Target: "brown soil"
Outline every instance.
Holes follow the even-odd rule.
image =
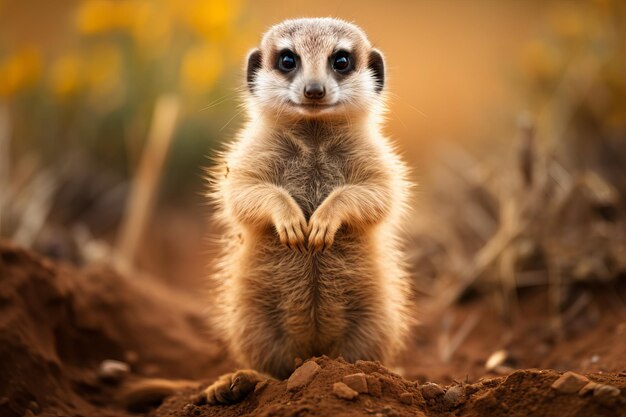
[[[0,243],[0,416],[138,416],[122,408],[118,399],[122,387],[99,380],[97,370],[102,360],[115,359],[129,363],[132,368],[125,385],[146,377],[202,381],[199,387],[178,392],[159,407],[143,413],[148,416],[184,416],[297,415],[342,416],[355,415],[410,416],[626,416],[626,312],[623,301],[626,296],[626,286],[615,282],[611,287],[577,288],[569,296],[571,303],[556,326],[545,290],[523,291],[519,299],[519,315],[510,323],[503,322],[483,298],[476,297],[435,316],[422,312],[422,322],[395,372],[403,374],[404,378],[371,361],[348,364],[340,359],[316,358],[322,370],[301,390],[287,391],[285,381],[271,381],[238,405],[216,407],[192,404],[192,397],[219,375],[234,368],[220,344],[212,338],[203,318],[203,306],[193,294],[175,290],[145,277],[123,277],[105,268],[76,269],[53,263],[6,243]],[[591,380],[621,389],[619,396],[563,394],[550,387],[565,369],[586,374]],[[331,387],[344,376],[360,372],[381,382],[381,392],[362,393],[352,401],[338,398]],[[447,362],[441,358],[441,348],[451,345],[444,336],[450,327],[450,341],[464,324],[476,322]],[[508,359],[494,374],[483,369],[488,357],[499,348],[508,351]],[[447,393],[424,399],[424,382],[438,382]]]
[[[233,367],[224,358],[224,351],[216,341],[212,340],[206,328],[201,306],[193,299],[142,277],[127,278],[103,268],[90,268],[79,271],[69,267],[61,266],[5,243],[0,244],[0,416],[22,416],[30,411],[34,414],[69,416],[125,416],[129,414],[115,407],[114,397],[117,389],[98,380],[97,370],[102,360],[115,359],[130,363],[133,376],[200,379],[217,375]]]
[[[442,394],[426,400],[419,384],[405,379],[374,362],[359,361],[354,365],[341,360],[334,360],[324,357],[315,359],[322,369],[305,389],[293,393],[286,389],[287,381],[271,382],[240,404],[229,406],[196,406],[191,402],[193,391],[186,392],[169,399],[153,414],[157,417],[218,416],[361,416],[365,415],[394,416],[534,416],[553,417],[588,416],[616,416],[626,412],[626,396],[605,398],[581,396],[577,394],[561,394],[551,388],[551,384],[559,377],[559,372],[548,370],[530,370],[516,371],[506,377],[486,378],[472,384],[458,384],[464,396],[459,403]],[[333,394],[332,386],[344,377],[356,373],[364,373],[375,377],[381,384],[381,395],[360,394],[355,400],[343,400]],[[596,382],[615,385],[622,390],[626,389],[626,376],[591,374],[590,379]]]

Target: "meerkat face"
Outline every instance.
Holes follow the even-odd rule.
[[[252,51],[248,57],[247,82],[251,98],[262,112],[278,114],[282,117],[289,116],[316,118],[339,116],[370,112],[380,102],[385,79],[383,58],[380,52],[373,48],[362,30],[354,25],[340,20],[328,18],[312,18],[286,21],[273,27],[264,35],[259,49]]]

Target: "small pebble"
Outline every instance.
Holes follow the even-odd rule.
[[[117,383],[127,376],[130,371],[130,367],[127,363],[115,360],[104,360],[100,365],[98,371],[98,377],[103,381],[113,383]]]
[[[124,353],[124,358],[127,363],[132,364],[136,364],[139,360],[139,356],[135,351],[129,350]]]
[[[449,388],[446,392],[444,396],[444,400],[449,407],[453,408],[457,407],[465,401],[465,389],[461,386],[454,386]]]
[[[589,379],[582,375],[572,372],[566,372],[553,383],[551,387],[556,390],[560,392],[570,394],[575,393],[582,389],[589,381]]]
[[[594,397],[618,397],[621,393],[620,389],[616,387],[608,385],[601,384],[597,384],[594,389],[593,393]]]
[[[409,405],[413,403],[413,398],[412,394],[408,392],[405,392],[401,394],[399,398],[401,403]]]
[[[366,375],[363,373],[359,373],[355,374],[349,375],[343,377],[342,381],[349,387],[359,393],[368,393],[368,387]]]
[[[387,405],[385,406],[384,406],[382,411],[386,417],[395,417],[399,415],[397,411],[392,408],[391,406]]]
[[[298,368],[299,367],[303,364],[303,362],[302,358],[298,357],[296,357],[294,361],[294,368]]]
[[[380,363],[378,362],[371,361],[357,360],[355,363],[356,367],[357,367],[365,373],[380,372],[382,367]]]
[[[589,381],[584,387],[580,389],[579,394],[579,395],[583,396],[593,392],[595,388],[598,384],[592,381]]]
[[[433,399],[439,396],[444,395],[444,390],[438,385],[434,383],[428,382],[421,387],[422,392],[422,396],[426,399]]]
[[[368,391],[369,394],[375,397],[381,397],[382,395],[382,385],[379,379],[375,376],[371,375],[367,375],[366,378],[367,383]]]
[[[28,409],[29,409],[35,413],[35,414],[39,414],[40,410],[40,408],[39,404],[35,401],[30,401],[28,405]]]
[[[348,400],[352,400],[358,397],[359,393],[352,389],[342,382],[338,382],[333,384],[333,392],[337,397]]]
[[[146,376],[151,377],[155,377],[161,372],[161,368],[158,365],[154,364],[147,364],[142,366],[142,373]]]
[[[490,355],[485,364],[485,368],[487,371],[491,371],[504,364],[508,357],[508,352],[505,350],[498,350]]]
[[[185,413],[187,415],[191,415],[193,412],[195,408],[194,404],[188,403],[183,407],[183,413]]]
[[[287,389],[290,391],[295,391],[304,387],[310,383],[314,376],[319,372],[321,368],[316,362],[312,361],[308,361],[294,371],[287,381]]]

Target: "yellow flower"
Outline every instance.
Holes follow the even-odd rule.
[[[526,44],[522,51],[521,62],[521,69],[527,77],[534,79],[539,79],[544,81],[552,79],[558,75],[561,69],[561,62],[557,51],[545,42],[535,40]]]
[[[137,3],[137,8],[134,13],[130,29],[133,38],[141,54],[151,56],[159,55],[165,52],[169,44],[171,31],[171,20],[165,7],[161,6],[157,6],[152,2],[147,2],[143,1]]]
[[[212,46],[203,44],[189,49],[185,54],[182,61],[180,75],[181,81],[181,85],[184,91],[191,94],[201,94],[207,92],[215,83],[222,71],[223,62],[222,61],[222,56],[219,50]]]
[[[235,20],[239,15],[241,7],[241,2],[237,0],[196,0],[190,3],[186,11],[186,15],[189,25],[200,35],[209,40],[221,40],[229,33]]]
[[[593,3],[582,3],[567,2],[560,4],[551,11],[549,18],[552,28],[557,35],[564,40],[578,42],[601,37],[605,34],[607,29],[606,25],[608,22],[601,17],[606,14],[601,7],[591,7]]]
[[[89,54],[85,66],[84,74],[86,86],[90,95],[91,99],[97,102],[104,99],[109,100],[114,96],[117,100],[124,89],[122,78],[122,57],[120,51],[114,45],[108,44],[102,44],[92,49]]]
[[[51,71],[51,88],[54,94],[62,98],[75,94],[83,84],[83,63],[80,57],[76,54],[70,53],[58,58],[53,64]]]
[[[137,19],[142,17],[146,9],[152,6],[152,2],[144,0],[89,0],[82,3],[78,10],[76,20],[77,27],[80,33],[88,35],[98,34],[116,30],[132,31]]]
[[[580,38],[586,30],[586,26],[585,19],[582,15],[581,11],[570,6],[560,5],[562,6],[555,9],[551,14],[550,18],[551,24],[557,34],[565,38],[570,39]]]
[[[101,33],[111,30],[115,27],[115,19],[116,7],[113,1],[105,0],[89,0],[81,3],[81,4],[77,12],[76,21],[77,27],[80,33],[89,35]]]
[[[39,78],[41,71],[41,57],[39,51],[33,47],[28,46],[18,50],[14,55],[7,57],[4,61],[0,62],[0,96],[11,96],[20,91],[33,85]]]

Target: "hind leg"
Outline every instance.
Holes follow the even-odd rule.
[[[225,404],[233,404],[241,401],[249,394],[253,391],[258,383],[264,380],[271,379],[269,376],[250,369],[246,369],[223,375],[205,390],[203,398],[207,403],[212,405]]]

